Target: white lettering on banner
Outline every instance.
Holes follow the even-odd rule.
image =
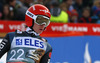
[[[0,24],[0,29],[4,29],[4,25],[2,24]]]
[[[25,23],[20,24],[22,25],[9,25],[10,30],[14,30],[19,29],[23,31],[25,30],[25,26],[24,28]]]
[[[64,26],[51,26],[52,30],[55,31],[63,31],[61,32],[73,31],[83,32],[87,32],[88,31],[88,27],[79,27],[73,26],[69,26],[66,24],[62,25]]]
[[[84,56],[84,63],[92,63],[92,59],[91,61],[91,56],[89,50],[89,45],[90,44],[86,43]],[[100,60],[97,60],[93,62],[94,63],[100,63]]]
[[[84,56],[84,63],[91,63],[91,57],[89,52],[89,48],[88,45],[89,47],[88,43],[86,43]]]
[[[93,32],[100,32],[100,27],[92,27]]]

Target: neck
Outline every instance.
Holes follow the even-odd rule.
[[[36,36],[40,35],[31,29],[32,28],[27,27],[26,32],[35,34]]]

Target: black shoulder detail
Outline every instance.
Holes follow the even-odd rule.
[[[3,39],[0,44],[0,58],[8,51],[10,50],[10,46],[11,44],[9,38],[10,38],[9,33],[3,38]]]

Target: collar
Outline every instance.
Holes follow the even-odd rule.
[[[39,34],[34,31],[32,31],[32,29],[28,27],[27,26],[26,32],[36,34],[34,35],[39,36]]]

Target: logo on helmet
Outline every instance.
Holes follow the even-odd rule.
[[[45,12],[45,13],[49,12],[46,10],[39,10]]]

